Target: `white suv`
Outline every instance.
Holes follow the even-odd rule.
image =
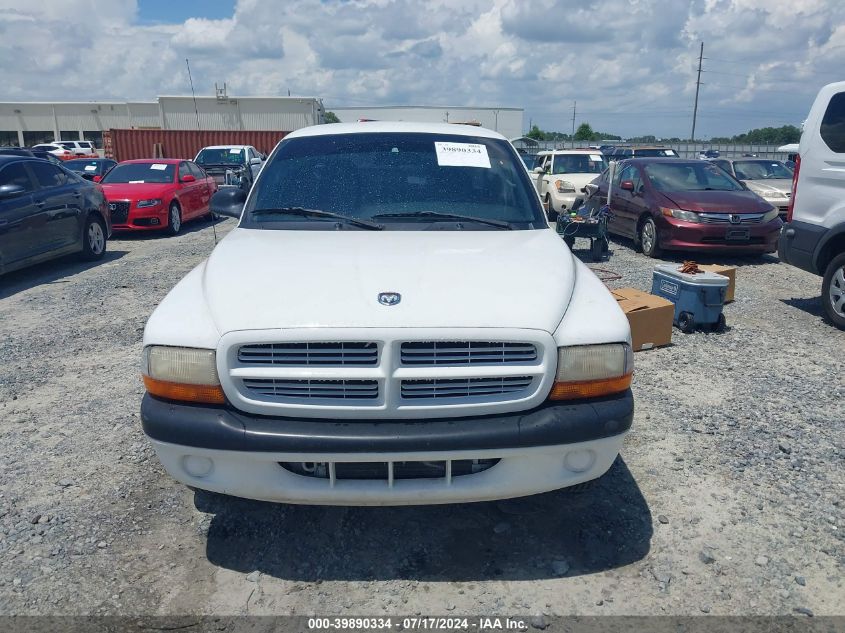
[[[212,199],[211,210],[240,221],[205,261],[178,283],[151,315],[144,333],[143,372],[146,391],[141,408],[143,427],[168,473],[190,486],[250,498],[302,504],[379,505],[465,502],[529,495],[599,478],[614,462],[633,417],[631,340],[628,321],[603,283],[572,254],[546,220],[520,157],[505,138],[490,130],[464,125],[373,122],[314,126],[291,133],[273,151],[250,192],[234,187],[221,189]]]
[[[548,209],[550,221],[556,220],[558,213],[571,210],[576,199],[584,195],[584,187],[601,174],[607,167],[607,161],[599,150],[589,149],[542,151],[537,156],[533,173],[535,188]]]
[[[97,152],[93,145],[90,141],[68,141],[63,140],[55,142],[57,144],[72,152],[77,157],[82,157],[87,158],[98,157]]]
[[[845,171],[841,168],[845,161],[845,81],[826,85],[820,90],[805,122],[799,146],[799,155],[794,173],[792,193],[787,218],[779,243],[779,256],[785,262],[822,276],[822,301],[825,313],[833,324],[845,330]]]

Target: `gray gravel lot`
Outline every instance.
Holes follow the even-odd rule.
[[[479,614],[843,614],[845,417],[844,334],[823,321],[818,300],[820,279],[778,262],[777,257],[698,259],[737,265],[737,300],[725,308],[729,329],[724,334],[674,334],[673,346],[636,354],[636,419],[621,457],[599,485],[584,493],[559,492],[508,502],[416,508],[342,508],[285,506],[223,498],[182,487],[163,473],[139,425],[141,331],[149,314],[169,289],[212,250],[212,233],[208,223],[191,224],[180,237],[135,236],[113,239],[107,259],[95,266],[66,259],[0,277],[0,614]],[[649,289],[653,263],[624,242],[612,243],[610,260],[594,266],[623,276],[609,285]],[[217,227],[224,234],[234,223],[226,220]]]

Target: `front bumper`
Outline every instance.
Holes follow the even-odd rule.
[[[136,208],[134,200],[125,220],[120,223],[114,223],[113,228],[117,231],[153,231],[160,230],[168,226],[168,208],[162,204],[152,207]]]
[[[668,250],[730,251],[741,252],[770,253],[777,251],[777,243],[782,223],[778,218],[764,224],[750,225],[716,224],[710,225],[686,222],[674,219],[664,218],[658,224],[658,228],[661,247]],[[728,231],[744,231],[747,230],[747,239],[727,239]]]
[[[254,416],[222,407],[207,407],[164,402],[145,394],[141,409],[144,432],[149,436],[163,465],[175,479],[192,486],[241,497],[288,503],[349,505],[388,505],[466,502],[522,496],[570,486],[599,477],[612,465],[633,418],[633,398],[630,391],[614,396],[564,404],[547,404],[527,412],[482,417],[427,420],[323,420]],[[352,462],[445,462],[451,460],[491,460],[501,460],[485,471],[449,478],[386,480],[331,480],[299,475],[283,468],[279,462],[347,463]],[[197,464],[208,466],[206,473]]]

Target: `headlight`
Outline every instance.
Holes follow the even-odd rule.
[[[779,217],[779,211],[777,208],[773,208],[762,216],[762,222],[764,223],[769,222]]]
[[[551,400],[560,400],[595,397],[623,391],[630,387],[633,371],[633,355],[631,347],[627,344],[618,343],[614,344],[586,345],[562,347],[558,349],[558,363],[556,379],[549,396]]]
[[[216,368],[216,356],[214,350],[163,346],[148,346],[143,349],[142,372],[145,386],[149,394],[168,399],[202,403],[220,404],[225,403],[225,397],[221,388]]]
[[[147,199],[143,200],[139,200],[136,205],[137,208],[142,208],[158,206],[162,203],[162,199]]]
[[[764,191],[759,194],[764,198],[769,199],[782,199],[786,198],[786,194],[778,191]]]
[[[559,193],[575,193],[575,185],[569,181],[561,180],[556,180],[554,184],[557,189]]]
[[[700,218],[697,212],[678,209],[666,208],[661,207],[660,210],[663,215],[669,217],[673,217],[677,219],[693,223],[700,223]]]

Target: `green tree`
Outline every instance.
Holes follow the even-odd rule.
[[[545,134],[537,125],[533,125],[530,131],[525,135],[529,138],[537,140],[545,140]]]
[[[334,112],[326,111],[324,114],[324,123],[340,123],[339,119]]]
[[[595,135],[591,127],[588,123],[584,122],[577,129],[574,136],[574,140],[579,141],[588,141],[593,140]]]

